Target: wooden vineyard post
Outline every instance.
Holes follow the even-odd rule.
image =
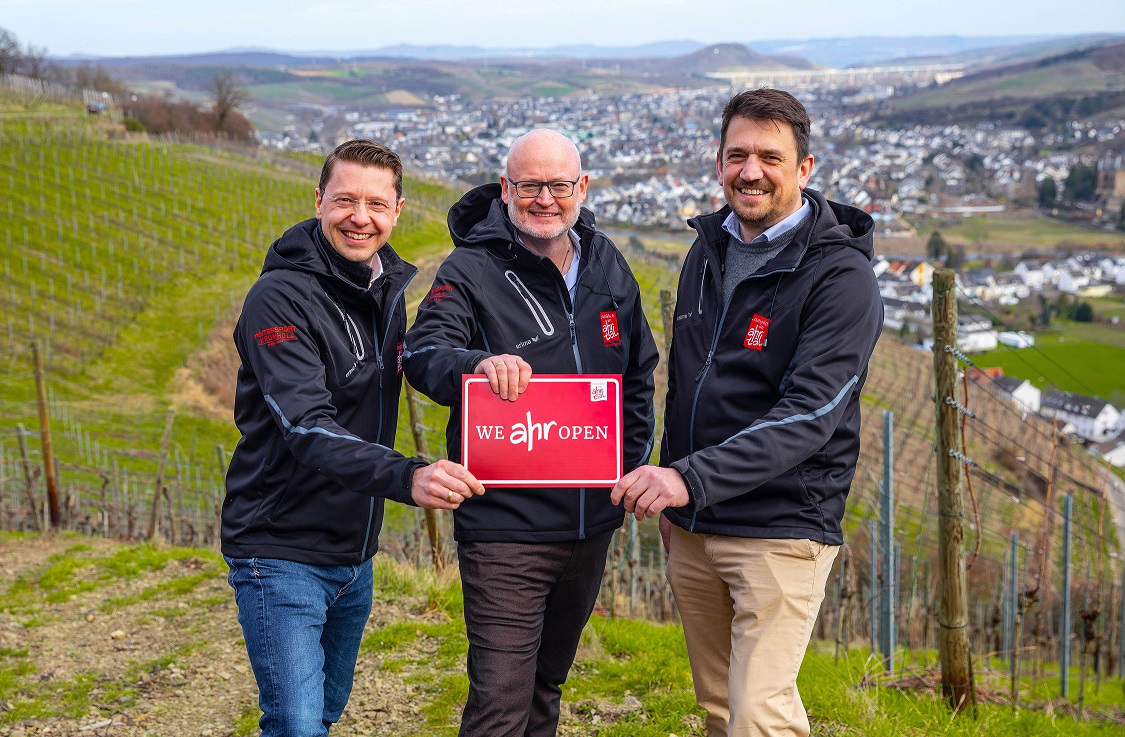
[[[59,502],[57,477],[50,431],[50,420],[48,408],[43,360],[36,341],[31,344],[33,358],[36,393],[40,426],[40,434],[44,474],[46,485],[50,527],[55,530],[60,526],[61,518]]]
[[[932,313],[933,322],[937,455],[937,485],[939,504],[939,652],[942,680],[942,692],[956,712],[975,702],[968,625],[966,565],[963,553],[963,504],[960,473],[961,469],[958,413],[955,407],[957,375],[957,306],[954,273],[947,268],[934,271]]]
[[[149,524],[146,539],[151,540],[156,536],[159,504],[163,489],[164,475],[175,415],[174,409],[169,409],[166,414],[165,424],[162,437],[160,454],[151,510],[150,509]]]
[[[21,465],[25,482],[25,491],[30,507],[30,514],[34,528],[37,532],[42,529],[38,514],[38,506],[35,499],[33,482],[35,477],[30,461],[26,438],[27,432],[22,424],[17,424],[17,432],[18,442],[21,458]]]
[[[408,383],[404,381],[410,422],[413,434],[417,455],[428,462],[431,460],[425,435],[425,428],[421,417],[416,393],[413,387]],[[430,544],[433,568],[440,573],[445,567],[445,559],[436,510],[432,509],[424,509],[425,523]]]

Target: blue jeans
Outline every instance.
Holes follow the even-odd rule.
[[[235,592],[239,621],[259,690],[259,705],[263,713],[259,723],[262,737],[324,737],[341,715],[351,692],[359,647],[372,604],[372,568],[370,559],[359,566],[317,566],[282,560],[261,558],[239,559],[225,558],[230,570],[227,580]]]

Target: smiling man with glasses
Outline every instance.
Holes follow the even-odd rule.
[[[461,374],[482,373],[500,398],[515,402],[534,373],[558,374],[620,374],[623,378],[623,467],[628,471],[645,462],[651,450],[654,423],[652,401],[657,351],[641,306],[638,286],[616,246],[595,227],[593,214],[582,208],[589,180],[573,142],[552,130],[534,130],[513,142],[501,181],[471,190],[450,210],[448,221],[455,248],[442,265],[407,337],[404,367],[408,380],[435,401],[451,407],[446,441],[450,458],[460,459]],[[623,523],[623,509],[610,503],[608,488],[494,488],[460,506],[454,516],[469,646],[467,665],[470,684],[460,730],[462,737],[545,737],[556,733],[562,683],[566,680],[583,629],[597,598],[612,532]]]
[[[240,356],[234,418],[242,435],[231,460],[222,512],[222,550],[229,567],[248,655],[259,687],[260,725],[264,737],[327,735],[329,726],[338,721],[350,694],[357,654],[372,602],[372,557],[378,549],[384,498],[430,508],[453,509],[484,488],[462,466],[446,460],[430,465],[394,452],[401,381],[400,358],[405,330],[404,290],[417,270],[398,256],[388,242],[403,206],[401,164],[396,153],[373,141],[352,140],[336,148],[325,161],[315,197],[316,217],[294,225],[269,247],[261,275],[248,294],[233,337]]]

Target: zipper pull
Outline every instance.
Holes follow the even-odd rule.
[[[713,352],[712,350],[707,356],[706,360],[703,366],[697,376],[696,381],[700,381],[702,377],[712,362]]]
[[[574,320],[573,313],[568,313],[569,327],[570,335],[572,344],[576,344],[576,336]]]

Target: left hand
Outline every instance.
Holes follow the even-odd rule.
[[[632,513],[638,520],[658,516],[665,508],[686,506],[690,501],[691,497],[681,475],[674,469],[645,465],[625,475],[611,490],[611,500],[615,505],[623,502],[626,513]]]

